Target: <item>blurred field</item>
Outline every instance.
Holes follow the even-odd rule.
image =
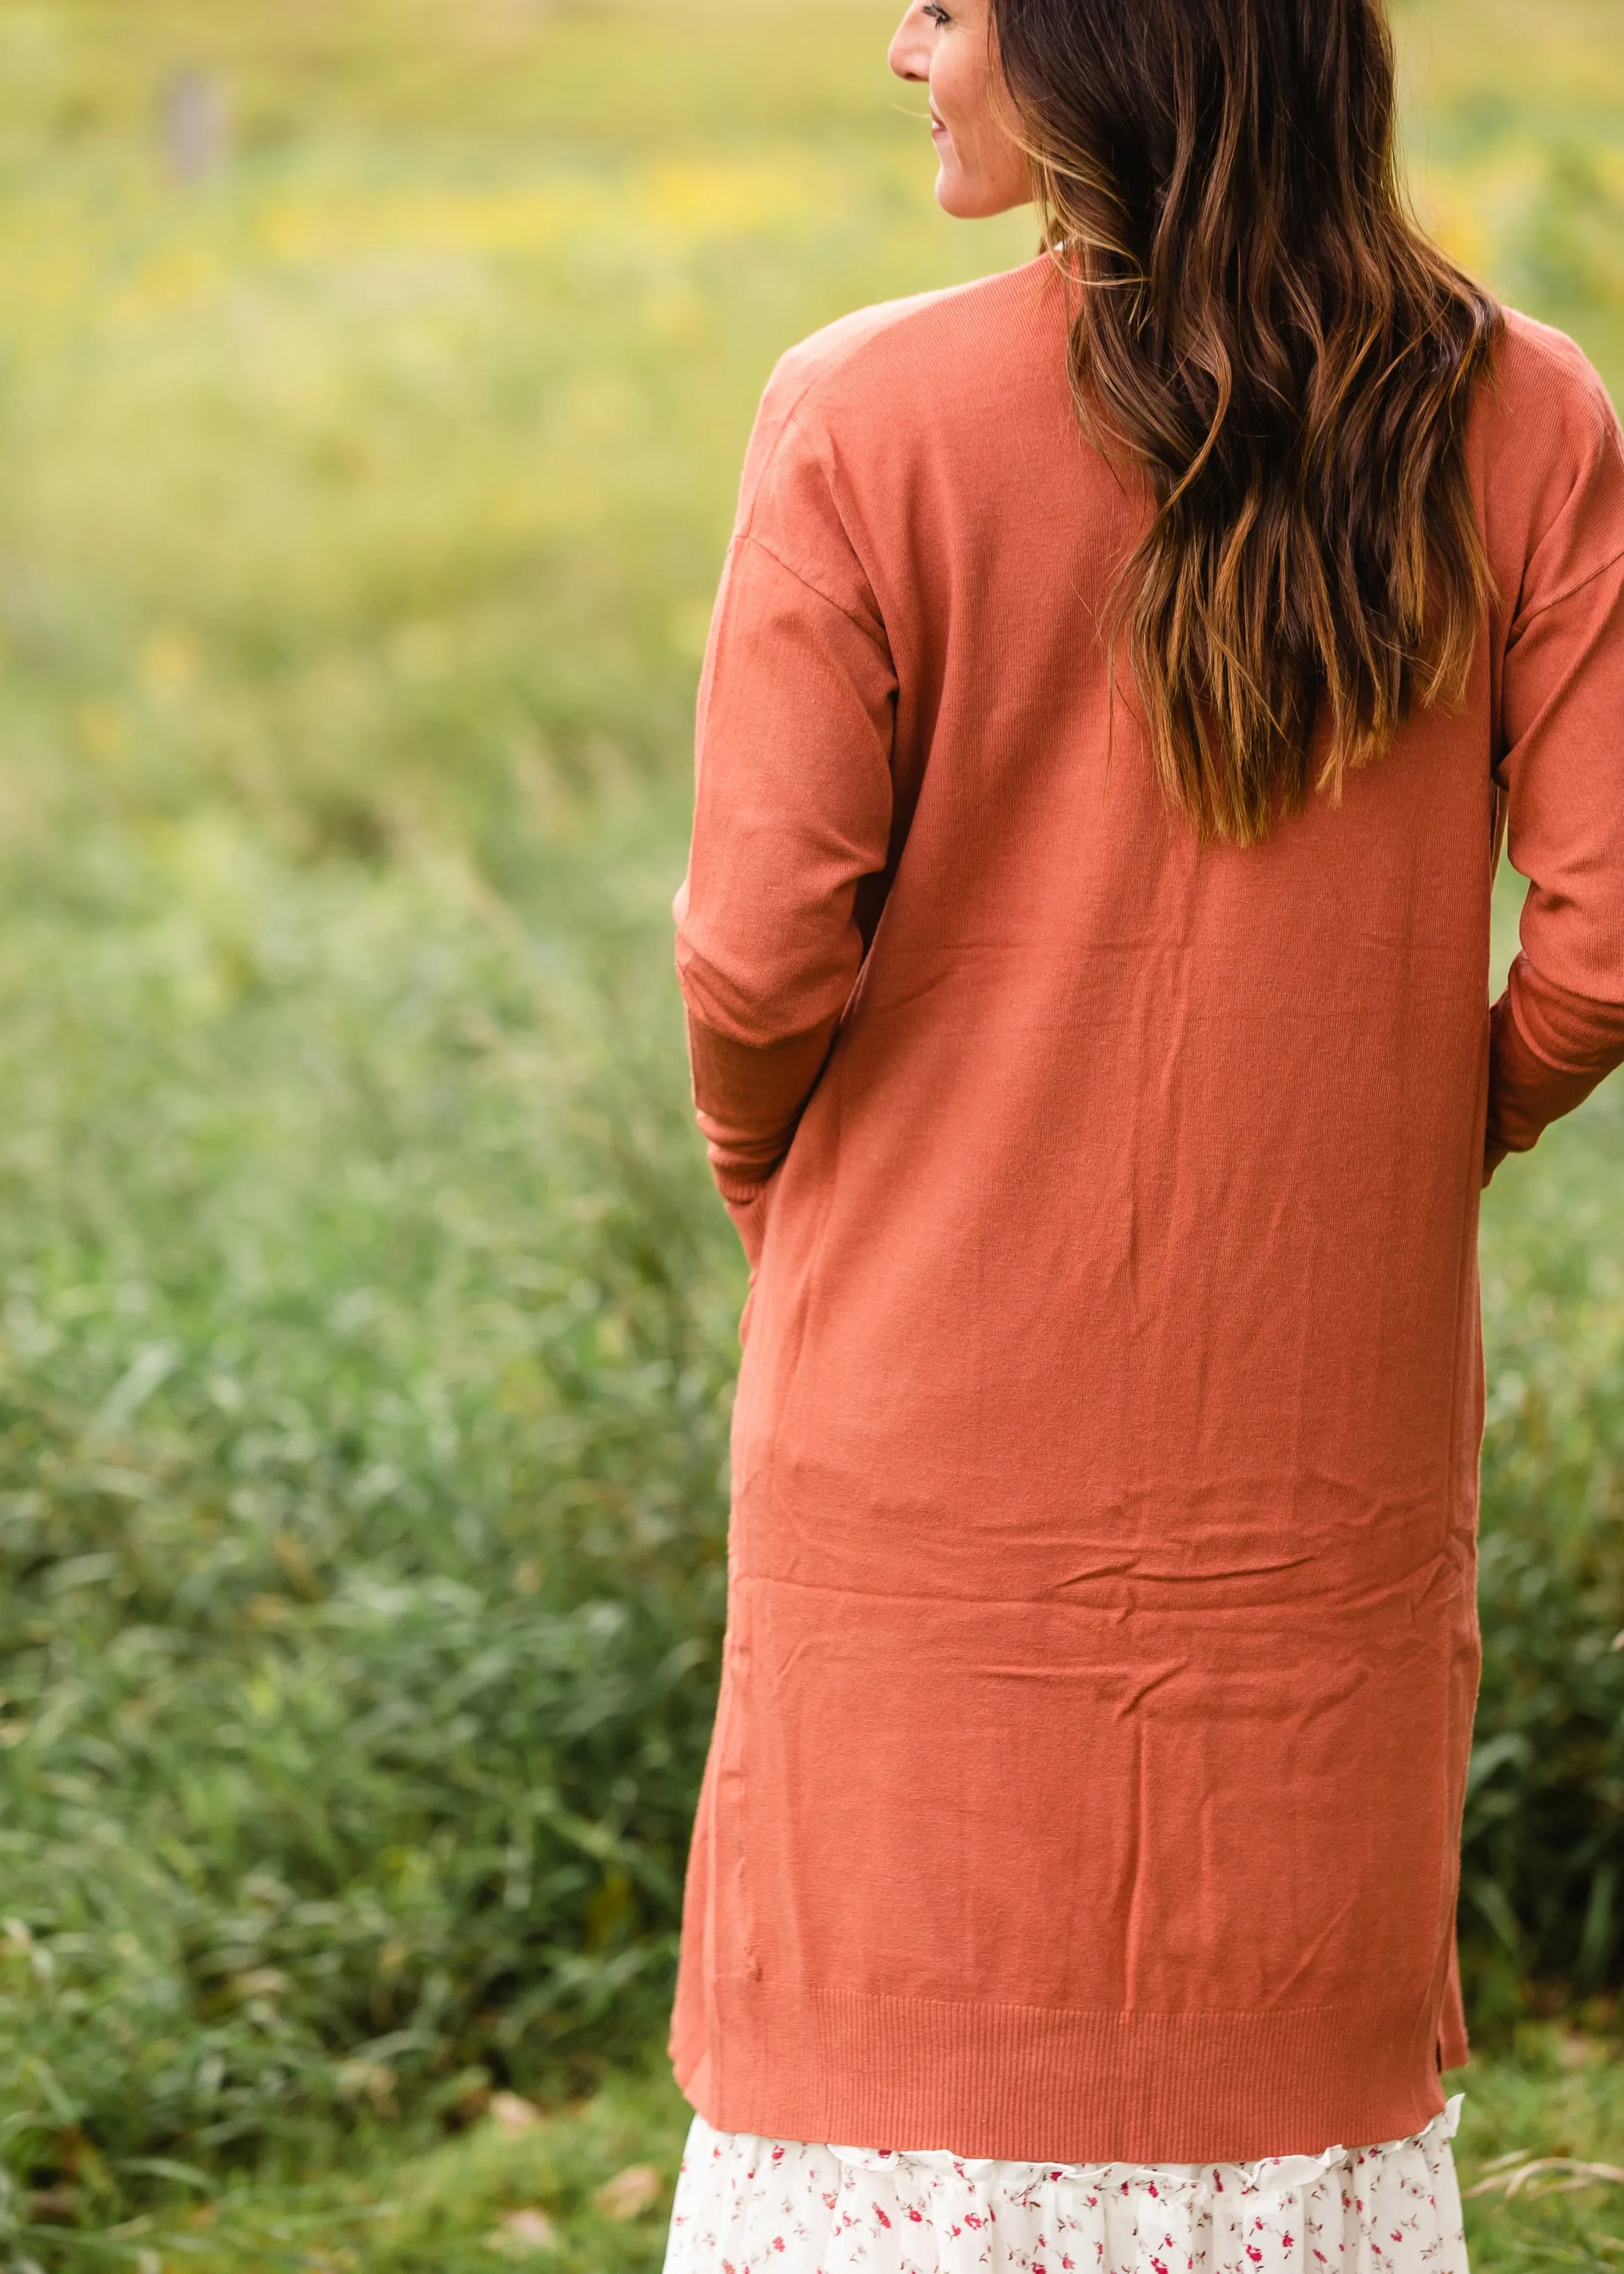
[[[5,0],[0,34],[0,2264],[487,2266],[503,2211],[544,2203],[572,2267],[655,2264],[659,2208],[621,2225],[590,2204],[616,2165],[675,2156],[675,2098],[637,2068],[665,1999],[683,1842],[711,1704],[739,1262],[688,1129],[666,907],[682,865],[690,697],[750,411],[777,351],[842,309],[1023,258],[1022,217],[965,230],[936,214],[919,104],[884,76],[885,12],[858,0],[782,15],[726,0],[549,8],[532,0]],[[1601,2044],[1624,1967],[1624,1104],[1617,1082],[1494,1186],[1486,1213],[1485,1683],[1462,1911],[1475,2014],[1501,2063],[1472,2071],[1464,2161],[1538,2149],[1622,2158],[1624,2085]],[[1450,240],[1522,304],[1575,332],[1624,395],[1624,34],[1612,0],[1440,0],[1402,15],[1419,197]],[[1593,2194],[1484,2210],[1484,2263],[1607,2257]],[[494,2087],[538,2096],[553,2120],[508,2138],[479,2115]]]

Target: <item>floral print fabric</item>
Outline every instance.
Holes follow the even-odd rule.
[[[673,2211],[665,2274],[1468,2274],[1451,2143],[1462,2104],[1458,2094],[1421,2134],[1353,2150],[1217,2165],[1056,2165],[806,2144],[715,2132],[699,2117],[691,2127]]]

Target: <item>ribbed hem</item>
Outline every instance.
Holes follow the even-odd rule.
[[[1419,2131],[1445,2107],[1435,2065],[1437,2014],[1368,2007],[1258,2014],[1107,2012],[959,2003],[714,1978],[706,1985],[711,2041],[678,2075],[688,2097],[714,2128],[779,2139],[1055,2163],[1239,2162],[1402,2138]]]

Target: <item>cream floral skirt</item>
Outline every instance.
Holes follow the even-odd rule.
[[[1055,2165],[805,2144],[716,2132],[696,2117],[690,2132],[673,2211],[665,2274],[1468,2274],[1452,2147],[1462,2097],[1458,2094],[1421,2134],[1364,2148],[1217,2166]]]

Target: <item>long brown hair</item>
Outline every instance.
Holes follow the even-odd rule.
[[[1079,287],[1070,342],[1074,394],[1086,424],[1145,470],[1155,512],[1119,589],[1136,681],[1163,782],[1200,834],[1245,843],[1385,749],[1416,704],[1459,704],[1466,688],[1491,579],[1466,472],[1464,435],[1470,400],[1503,321],[1498,305],[1427,240],[1406,211],[1395,157],[1395,62],[1380,0],[993,0],[996,50],[1032,156],[1045,242]]]

